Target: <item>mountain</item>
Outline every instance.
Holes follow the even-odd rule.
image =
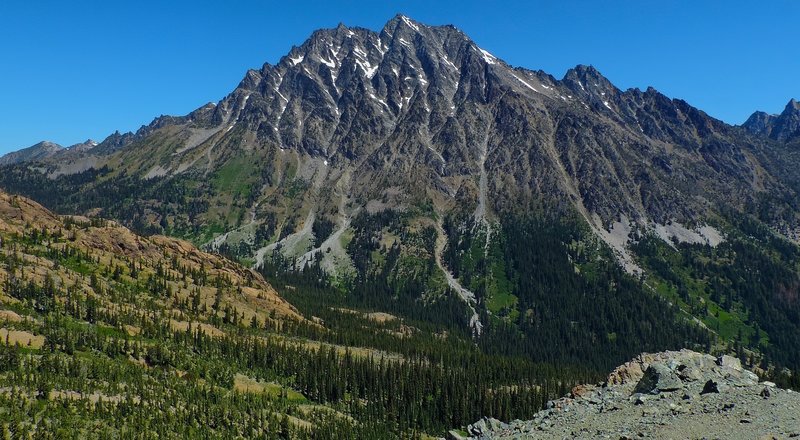
[[[34,145],[14,152],[8,153],[0,157],[0,165],[5,165],[25,162],[42,160],[47,158],[64,149],[63,146],[47,141],[43,141]]]
[[[173,235],[258,269],[272,277],[315,276],[349,303],[441,325],[467,326],[484,352],[559,364],[590,364],[593,369],[608,368],[640,352],[682,346],[729,349],[750,363],[800,369],[798,279],[800,216],[800,175],[793,165],[798,150],[781,138],[722,123],[682,100],[670,98],[652,88],[620,90],[592,66],[578,65],[559,79],[543,72],[512,66],[483,49],[454,26],[428,26],[398,14],[378,32],[345,26],[317,31],[277,62],[247,72],[233,93],[183,116],[161,116],[135,133],[114,134],[92,149],[71,151],[35,162],[7,165],[0,170],[0,187],[29,196],[59,213],[110,217],[140,233]]]
[[[791,99],[781,114],[777,115],[772,115],[759,111],[752,114],[742,126],[749,131],[758,135],[766,136],[776,140],[783,141],[791,140],[800,137],[800,103],[794,99]]]
[[[47,141],[40,142],[30,147],[9,153],[0,158],[0,166],[13,164],[42,161],[48,160],[57,161],[65,154],[71,155],[75,153],[84,152],[92,149],[99,144],[95,141],[89,139],[81,143],[75,144],[65,148],[58,144]]]

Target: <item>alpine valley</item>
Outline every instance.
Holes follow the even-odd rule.
[[[64,148],[47,141],[0,158],[0,336],[0,427],[8,435],[163,438],[398,438],[439,436],[488,416],[507,422],[530,417],[578,383],[598,382],[612,369],[642,352],[687,349],[737,357],[745,367],[785,388],[800,387],[800,104],[792,99],[779,116],[756,111],[742,126],[730,126],[679,99],[671,99],[652,88],[620,90],[592,66],[578,65],[559,80],[544,72],[511,66],[484,50],[454,26],[429,26],[398,14],[379,31],[343,26],[318,31],[275,64],[248,71],[234,92],[185,116],[162,116],[138,130]]]

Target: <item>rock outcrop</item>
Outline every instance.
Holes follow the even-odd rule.
[[[568,396],[548,403],[547,409],[536,414],[532,420],[503,423],[493,419],[485,418],[467,427],[468,439],[509,439],[600,438],[623,439],[646,438],[708,438],[747,439],[800,438],[800,393],[777,388],[772,382],[760,382],[757,375],[743,368],[739,360],[729,356],[716,357],[687,350],[650,354],[643,354],[614,370],[603,384],[576,386]],[[465,438],[453,431],[450,438]]]

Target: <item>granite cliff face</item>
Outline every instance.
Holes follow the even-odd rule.
[[[641,355],[615,369],[604,383],[596,385],[581,385],[574,388],[569,396],[548,403],[547,408],[528,421],[516,421],[506,424],[493,419],[484,419],[468,427],[465,437],[457,431],[451,431],[450,438],[499,439],[607,438],[620,439],[649,438],[702,438],[757,439],[790,438],[800,436],[800,394],[778,388],[772,382],[760,382],[757,375],[742,368],[738,359],[727,356],[714,357],[686,350]]]

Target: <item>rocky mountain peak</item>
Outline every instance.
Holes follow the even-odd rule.
[[[406,31],[415,32],[420,32],[420,28],[429,28],[425,25],[417,22],[402,14],[397,14],[387,22],[382,31],[386,31],[393,33]]]
[[[758,111],[752,114],[742,126],[749,131],[755,134],[765,136],[778,141],[785,141],[800,138],[800,102],[792,98],[787,104],[782,112],[777,115],[771,115],[764,112]]]
[[[29,147],[13,152],[12,152],[0,157],[0,165],[5,165],[23,162],[42,160],[51,156],[64,149],[64,147],[56,143],[49,141],[43,141]]]
[[[562,80],[574,90],[578,93],[609,92],[617,91],[616,87],[592,65],[577,65],[576,67],[568,70]]]
[[[33,145],[31,148],[38,148],[55,149],[59,149],[63,148],[62,146],[54,142],[48,141],[45,140]]]
[[[593,66],[589,65],[577,65],[576,67],[568,70],[562,80],[562,82],[571,92],[580,99],[590,103],[591,106],[601,111],[614,111],[618,109],[620,92],[616,87]]]
[[[477,45],[454,26],[426,26],[403,15],[396,15],[378,32],[342,24],[334,28],[315,31],[305,42],[295,47],[274,66],[266,64],[260,71],[249,70],[236,90],[220,102],[203,121],[202,112],[195,118],[201,125],[221,127],[227,132],[243,126],[255,133],[259,142],[302,151],[329,159],[341,151],[352,159],[354,152],[350,145],[373,144],[365,138],[396,125],[407,116],[417,122],[436,120],[440,124],[456,113],[459,101],[470,98],[484,100],[492,85],[491,72],[495,66],[507,69],[507,65]],[[518,78],[510,80],[515,88],[534,87]],[[441,131],[434,126],[429,132]]]
[[[773,116],[765,112],[761,111],[756,111],[746,120],[743,126],[753,133],[760,135],[767,135],[771,126],[771,121]]]
[[[92,139],[87,139],[86,141],[69,146],[67,149],[73,151],[86,151],[90,150],[100,144]]]
[[[781,141],[800,138],[800,103],[794,99],[791,99],[787,104],[783,112],[776,118],[772,136],[773,138]]]

